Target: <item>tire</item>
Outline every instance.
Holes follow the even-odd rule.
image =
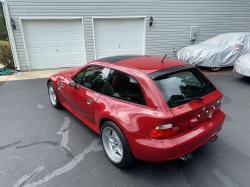
[[[222,68],[220,67],[209,67],[209,70],[213,72],[216,72],[220,70]]]
[[[103,123],[101,130],[101,136],[103,148],[107,156],[113,165],[114,165],[119,168],[123,168],[128,166],[135,162],[136,159],[134,157],[131,150],[127,140],[121,129],[112,121],[107,121]]]
[[[48,85],[48,92],[51,103],[54,108],[58,109],[62,107],[62,106],[59,100],[54,84],[51,82],[49,82]]]

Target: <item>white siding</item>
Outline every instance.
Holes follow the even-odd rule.
[[[85,43],[87,59],[88,62],[95,59],[92,22],[92,17],[101,16],[146,16],[146,47],[145,54],[162,56],[167,53],[169,57],[175,57],[173,50],[174,46],[179,49],[182,46],[190,45],[190,30],[191,26],[199,26],[198,43],[205,40],[222,33],[233,32],[250,32],[250,0],[214,0],[206,1],[200,0],[190,1],[186,0],[182,1],[154,0],[128,0],[124,1],[118,0],[109,1],[101,0],[75,0],[71,1],[61,0],[6,0],[8,4],[10,15],[15,21],[17,28],[14,32],[19,60],[22,70],[27,70],[27,62],[19,20],[20,17],[83,17],[84,21]],[[153,27],[149,27],[149,19],[152,15],[154,19]]]

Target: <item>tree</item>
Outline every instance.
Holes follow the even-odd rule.
[[[0,40],[7,40],[8,36],[6,25],[4,16],[3,11],[2,3],[1,2],[0,9]]]

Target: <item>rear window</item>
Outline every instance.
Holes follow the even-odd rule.
[[[199,70],[195,68],[195,69],[186,70],[179,72],[162,76],[155,79],[154,80],[155,84],[156,84],[168,105],[171,108],[184,104],[191,101],[181,101],[181,100],[189,98],[202,97],[216,90],[216,89],[211,83]]]

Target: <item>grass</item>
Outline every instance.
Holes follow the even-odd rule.
[[[8,46],[9,42],[8,41],[0,40],[0,43],[3,44],[7,44]]]

